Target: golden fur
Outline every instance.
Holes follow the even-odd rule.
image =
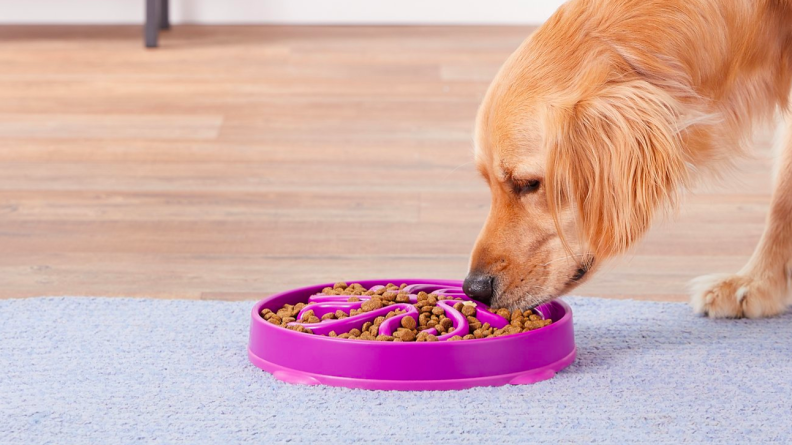
[[[476,132],[476,163],[492,191],[492,208],[471,256],[471,273],[493,276],[493,307],[530,307],[575,288],[605,259],[625,252],[645,233],[659,212],[674,206],[677,194],[705,170],[717,171],[744,151],[754,125],[771,120],[779,110],[785,115],[792,77],[792,0],[572,0],[565,4],[508,59],[491,85],[478,113]],[[696,311],[715,317],[768,316],[783,311],[787,303],[792,252],[792,139],[786,139],[782,148],[776,188],[765,234],[749,264],[737,274],[706,277],[696,282],[692,303]]]

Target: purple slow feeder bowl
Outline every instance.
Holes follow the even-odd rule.
[[[483,386],[499,386],[507,384],[530,384],[551,378],[574,361],[576,353],[571,308],[563,301],[553,301],[537,307],[535,311],[554,322],[550,325],[533,331],[494,338],[448,342],[444,340],[454,334],[441,335],[438,342],[389,342],[341,339],[292,331],[266,322],[259,314],[264,307],[275,311],[285,304],[316,301],[310,308],[320,316],[319,306],[328,311],[338,308],[349,309],[349,304],[320,295],[322,289],[334,284],[329,283],[296,289],[271,296],[256,304],[251,313],[249,357],[253,364],[285,382],[312,385],[320,384],[353,388],[387,390],[452,390]],[[407,283],[412,295],[422,290],[460,297],[469,300],[461,290],[461,281],[416,279],[354,281],[368,288],[379,285]],[[364,324],[366,317],[375,317],[375,311],[342,320],[327,320],[311,328],[316,333],[333,330],[339,334]],[[505,320],[487,311],[487,306],[475,301],[480,321],[484,317],[492,326],[499,327],[495,316],[506,324]],[[453,319],[455,328],[464,329],[463,320],[448,311],[446,315]],[[401,316],[414,316],[418,314],[409,312]]]

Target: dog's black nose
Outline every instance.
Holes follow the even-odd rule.
[[[467,296],[483,303],[489,305],[493,295],[493,284],[494,276],[472,272],[470,272],[464,281],[463,288],[464,291]]]

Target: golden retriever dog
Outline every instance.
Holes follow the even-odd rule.
[[[494,307],[528,308],[568,292],[591,275],[604,260],[625,252],[645,233],[657,215],[675,206],[678,194],[704,172],[716,172],[745,152],[754,127],[786,113],[792,77],[792,0],[569,0],[510,56],[489,88],[477,115],[475,161],[492,192],[491,210],[474,247],[464,288],[467,294]],[[783,139],[766,230],[750,261],[738,273],[713,275],[696,280],[691,303],[695,311],[713,317],[766,317],[786,310],[792,266],[792,138]]]

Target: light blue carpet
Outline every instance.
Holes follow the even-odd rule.
[[[687,305],[576,298],[567,298],[574,311],[579,356],[575,364],[551,380],[533,385],[426,393],[377,392],[321,387],[299,387],[278,382],[249,363],[246,354],[250,302],[239,303],[88,298],[43,298],[0,301],[0,444],[159,444],[390,443],[462,444],[467,443],[792,443],[792,316],[756,321],[714,321],[693,316]]]

